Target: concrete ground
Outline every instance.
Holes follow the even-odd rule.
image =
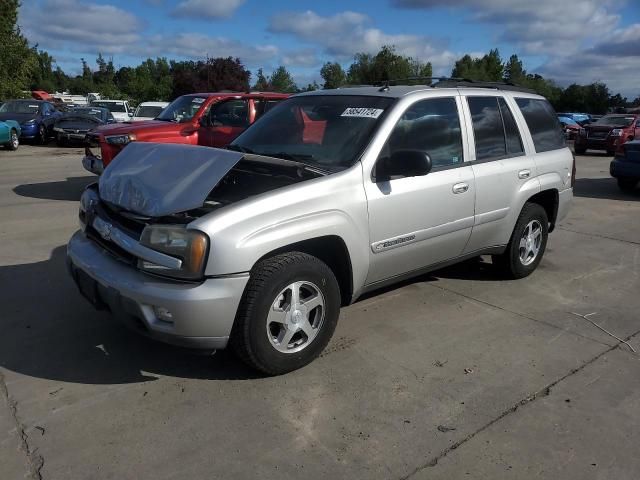
[[[500,281],[488,262],[468,262],[374,294],[343,310],[335,336],[323,356],[304,369],[278,378],[260,378],[224,351],[212,357],[197,356],[138,337],[81,299],[64,268],[64,245],[77,226],[77,201],[84,186],[93,179],[80,168],[80,149],[24,146],[17,152],[0,151],[0,479],[102,479],[275,478],[454,479],[458,478],[637,479],[640,475],[640,356],[584,319],[571,313],[598,313],[588,318],[640,350],[640,195],[622,195],[608,174],[609,157],[596,155],[579,157],[575,204],[568,217],[551,236],[543,263],[531,277],[517,281]]]

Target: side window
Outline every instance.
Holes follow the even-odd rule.
[[[210,112],[210,126],[217,126],[244,127],[249,125],[248,108],[248,104],[246,100],[234,99],[213,106]]]
[[[451,97],[421,100],[410,106],[396,124],[380,154],[380,158],[389,158],[398,150],[419,150],[425,152],[431,157],[433,168],[457,165],[463,163],[463,153],[461,129],[458,110],[455,98]]]
[[[524,154],[523,146],[519,130],[512,113],[503,97],[499,97],[498,101],[504,126],[506,142],[507,154],[510,156],[516,156]]]
[[[254,100],[256,111],[256,115],[255,120],[256,120],[266,113],[282,101],[278,99],[279,100]]]
[[[560,124],[552,107],[546,100],[523,98],[516,98],[516,102],[524,117],[532,137],[536,152],[543,152],[558,149],[565,147],[565,139]]]
[[[485,160],[502,158],[506,157],[506,149],[504,128],[498,103],[497,97],[467,97],[468,104],[471,112],[475,142],[476,156],[476,160]]]

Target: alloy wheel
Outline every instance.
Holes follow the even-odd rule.
[[[524,229],[519,244],[519,257],[522,264],[527,266],[533,263],[536,259],[540,250],[542,239],[542,232],[543,232],[541,223],[537,220],[531,220]]]
[[[315,284],[305,281],[297,281],[288,285],[277,295],[268,312],[266,324],[266,332],[271,345],[281,353],[294,353],[302,350],[312,343],[318,334],[324,321],[325,311],[325,300],[323,294]]]

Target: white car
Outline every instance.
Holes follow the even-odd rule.
[[[91,102],[91,106],[106,108],[110,111],[117,122],[131,121],[133,114],[133,110],[129,104],[129,102],[125,100],[98,100]]]
[[[169,105],[169,102],[144,102],[139,104],[134,113],[132,120],[137,121],[153,120],[160,114],[165,107]]]

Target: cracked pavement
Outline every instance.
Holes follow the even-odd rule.
[[[343,310],[334,338],[323,356],[301,371],[277,378],[259,378],[224,351],[212,357],[197,356],[135,336],[103,312],[95,312],[76,291],[64,268],[64,246],[77,224],[77,198],[90,179],[80,167],[81,150],[23,146],[16,152],[0,152],[0,304],[4,309],[0,322],[0,479],[55,479],[300,478],[435,479],[468,478],[631,479],[640,476],[640,356],[572,312],[595,315],[588,318],[640,349],[640,195],[622,195],[608,174],[608,156],[578,156],[576,199],[568,217],[550,237],[547,253],[537,272],[525,280],[501,282],[487,261],[467,262],[378,292]]]

